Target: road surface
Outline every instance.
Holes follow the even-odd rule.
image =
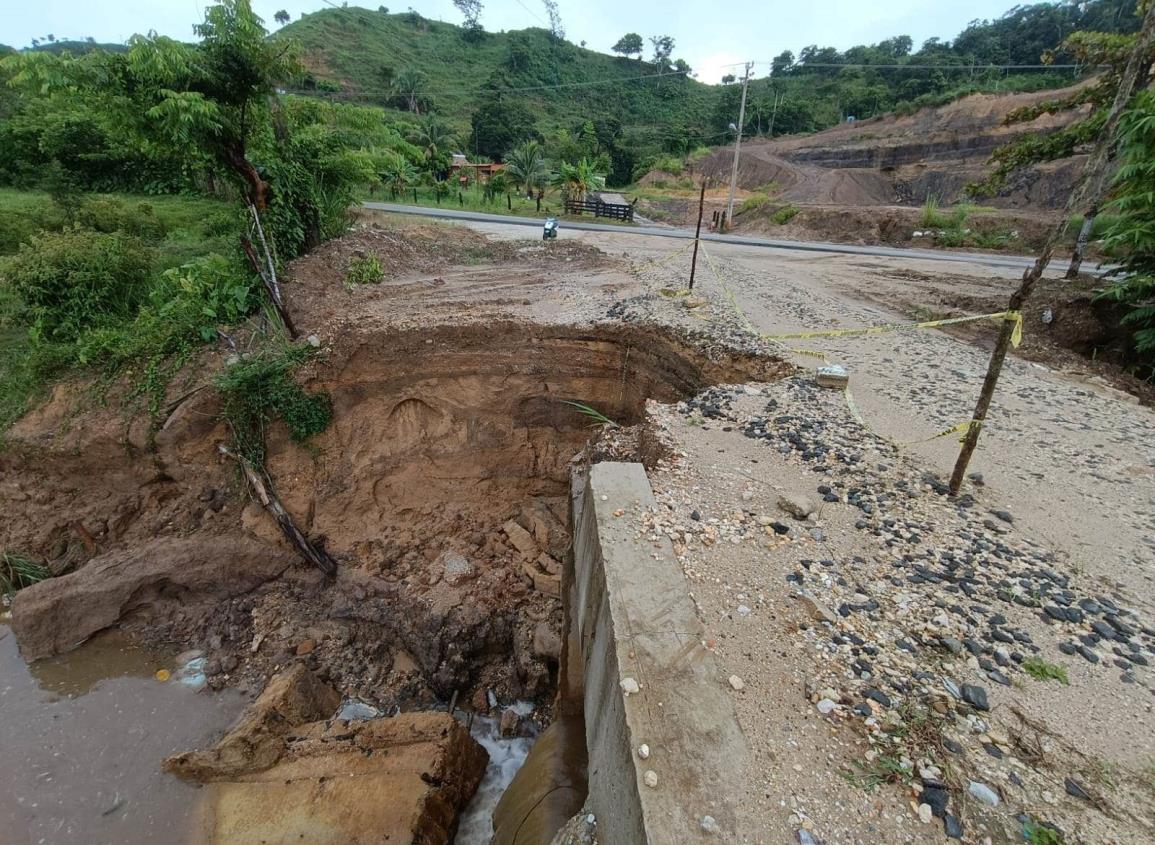
[[[1015,256],[900,248],[881,246],[867,246],[761,238],[741,235],[702,234],[702,240],[727,244],[797,251],[966,263],[992,267],[1023,269],[1033,264],[1034,258]],[[424,216],[481,223],[495,223],[508,225],[541,227],[543,219],[527,217],[379,202],[364,202],[363,208],[381,212]],[[562,225],[564,229],[621,234],[626,233],[678,239],[693,239],[692,230],[662,226],[644,226],[625,227],[611,224],[566,220]]]

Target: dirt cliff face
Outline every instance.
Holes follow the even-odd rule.
[[[937,108],[924,109],[905,118],[889,115],[840,125],[812,135],[748,140],[743,143],[738,176],[741,189],[754,191],[771,187],[773,199],[784,202],[862,206],[901,204],[921,205],[930,196],[945,205],[961,201],[966,183],[982,179],[991,170],[987,162],[993,150],[1021,136],[1055,131],[1074,119],[1074,114],[1045,115],[1028,123],[1005,125],[1005,118],[1013,110],[1063,96],[1067,91],[1052,91],[1029,94],[973,95]],[[1000,207],[1045,210],[1062,208],[1081,166],[1081,156],[1061,163],[1027,170],[1000,195],[983,202]],[[733,147],[719,148],[695,167],[707,177],[728,181],[732,166]]]

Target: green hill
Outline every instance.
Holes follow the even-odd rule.
[[[540,132],[580,127],[585,120],[616,119],[624,132],[660,141],[673,134],[685,138],[707,135],[717,89],[673,72],[661,76],[653,63],[603,54],[553,38],[547,30],[534,28],[502,33],[483,33],[474,41],[467,40],[462,27],[428,20],[414,13],[390,14],[355,7],[322,9],[285,26],[275,37],[293,37],[301,43],[316,94],[334,99],[405,109],[405,98],[394,91],[395,82],[408,80],[405,74],[420,73],[419,108],[434,111],[463,130],[483,93],[510,89],[534,111]]]

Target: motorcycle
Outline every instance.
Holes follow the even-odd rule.
[[[552,217],[547,217],[543,227],[543,240],[553,239],[557,239],[558,223],[557,218],[550,216]]]

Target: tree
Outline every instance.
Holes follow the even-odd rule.
[[[732,84],[736,81],[736,77],[734,73],[729,73],[722,76],[720,82],[724,85]]]
[[[526,195],[531,195],[534,189],[543,187],[549,175],[548,165],[542,146],[536,141],[530,140],[510,151],[505,159],[509,175]]]
[[[497,95],[483,103],[471,116],[472,131],[469,146],[475,153],[499,160],[516,145],[537,136],[534,114],[523,101],[504,99]]]
[[[399,73],[393,83],[393,89],[403,102],[408,110],[415,114],[419,114],[421,105],[420,92],[425,84],[425,76],[420,70],[408,68]]]
[[[1104,248],[1110,256],[1119,262],[1116,279],[1104,295],[1129,307],[1122,321],[1137,327],[1134,337],[1136,350],[1147,357],[1148,364],[1155,359],[1155,94],[1148,90],[1137,96],[1132,108],[1121,119],[1119,137],[1119,158],[1121,163],[1114,179],[1114,196],[1106,208],[1113,216],[1104,234]]]
[[[612,47],[613,52],[620,54],[627,58],[632,55],[637,55],[640,61],[644,48],[644,43],[642,38],[639,34],[630,32],[624,35]]]
[[[415,185],[420,179],[420,175],[416,168],[402,155],[391,151],[379,168],[379,177],[384,185],[394,193],[402,193],[409,185]]]
[[[451,129],[434,116],[428,114],[411,134],[408,140],[423,150],[427,167],[431,172],[438,173],[447,169],[448,159],[452,147],[457,146],[457,138]]]
[[[556,41],[564,40],[565,34],[558,7],[556,0],[542,0],[548,15],[551,36]]]
[[[550,181],[560,189],[567,198],[583,200],[587,194],[604,187],[606,179],[606,174],[596,163],[585,157],[575,163],[562,162]]]
[[[657,66],[660,72],[668,71],[670,67],[670,58],[675,45],[675,40],[670,36],[664,35],[651,37],[650,41],[653,48],[653,56],[651,61]]]
[[[464,17],[464,31],[463,36],[468,41],[478,41],[484,32],[479,20],[483,7],[480,0],[453,0],[453,4]]]
[[[771,75],[777,75],[788,72],[793,67],[795,59],[794,55],[789,49],[774,57],[771,63]]]
[[[274,19],[279,25],[284,26],[290,21],[290,14],[285,10],[284,9],[277,11],[274,15]]]

